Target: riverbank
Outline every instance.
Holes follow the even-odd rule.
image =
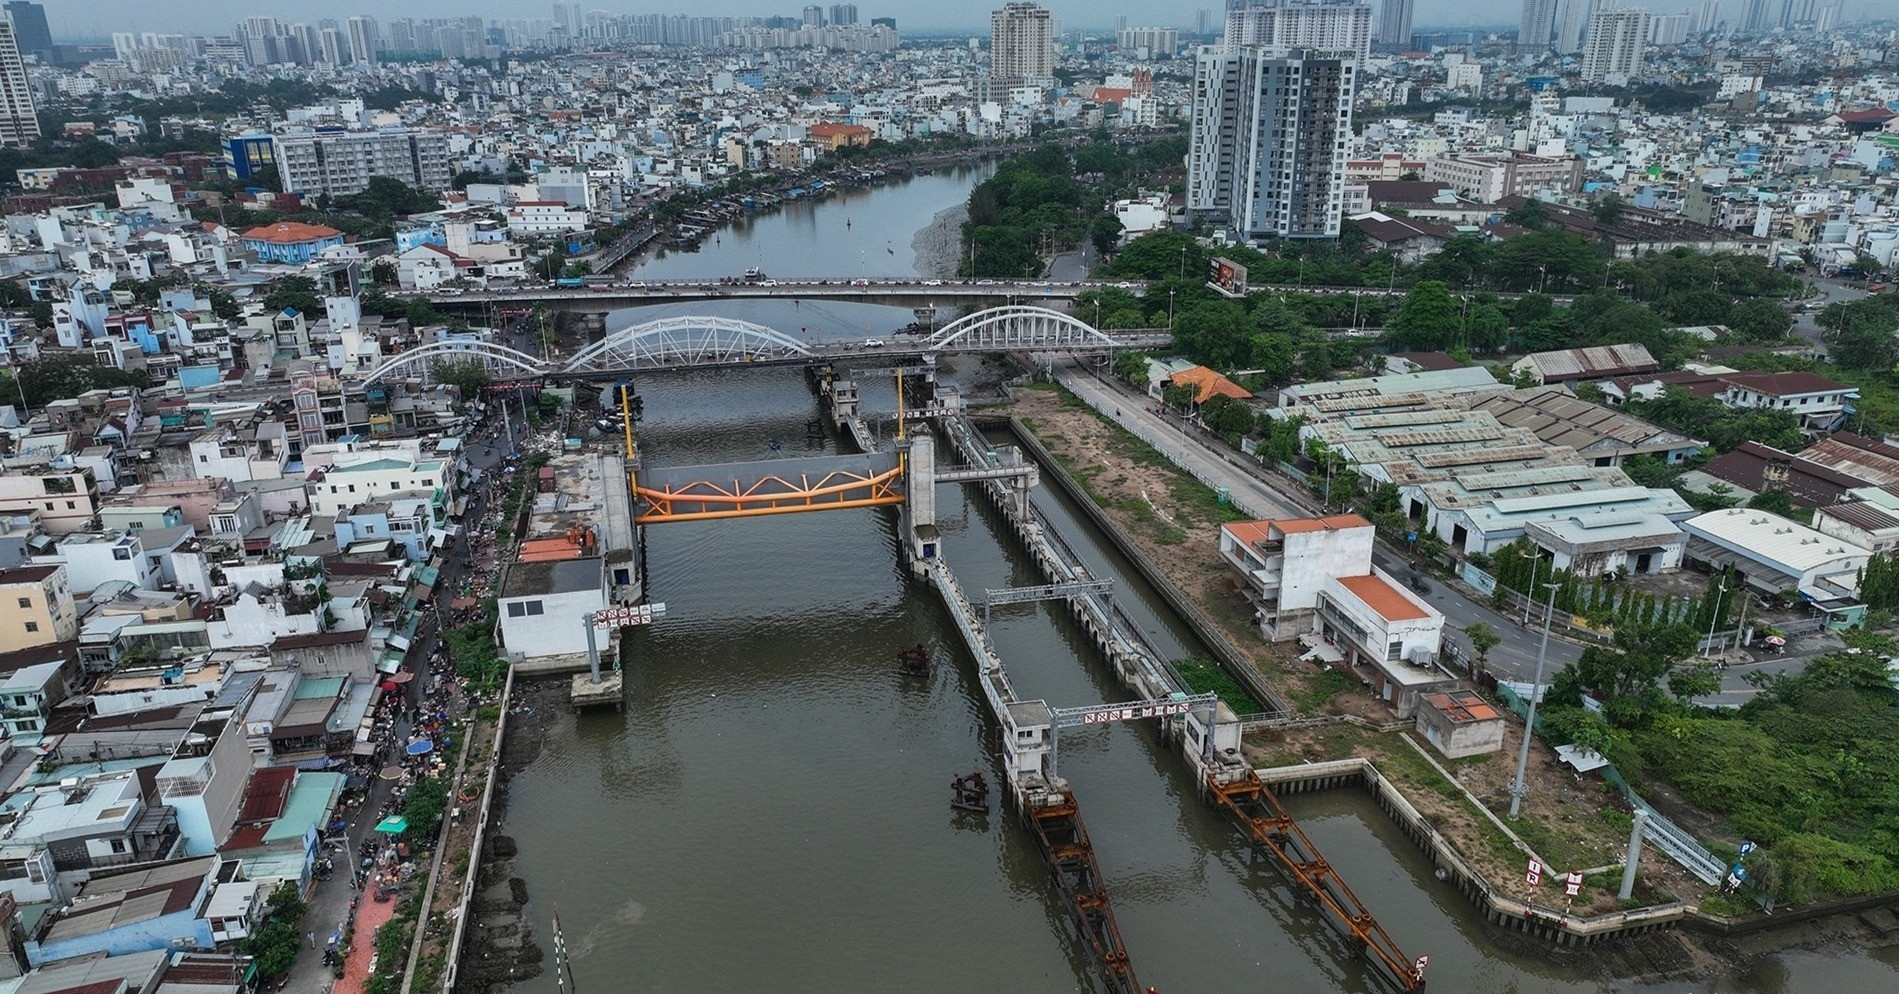
[[[510,709],[501,744],[500,759],[489,788],[492,794],[488,830],[469,904],[463,913],[469,916],[453,987],[458,994],[485,994],[507,990],[516,982],[532,979],[551,967],[546,952],[524,914],[529,898],[527,883],[515,872],[519,842],[506,833],[510,781],[541,754],[551,725],[566,708],[566,679],[520,680],[512,685]]]
[[[1487,881],[1520,881],[1524,859],[1533,852],[1555,871],[1582,866],[1591,876],[1571,911],[1576,916],[1595,915],[1612,930],[1644,912],[1669,910],[1667,930],[1614,938],[1582,949],[1560,949],[1578,971],[1602,980],[1649,983],[1732,976],[1736,969],[1773,969],[1768,959],[1787,952],[1899,947],[1899,916],[1888,902],[1849,902],[1806,909],[1809,921],[1788,921],[1786,914],[1729,921],[1692,910],[1708,889],[1651,848],[1644,851],[1636,903],[1625,905],[1613,898],[1629,817],[1616,798],[1560,767],[1545,749],[1533,750],[1531,796],[1515,835],[1498,823],[1494,812],[1506,803],[1513,745],[1492,756],[1444,762],[1401,733],[1365,729],[1358,711],[1383,708],[1357,695],[1328,694],[1322,684],[1299,696],[1303,708],[1330,713],[1314,726],[1264,731],[1249,736],[1244,750],[1256,766],[1317,763],[1353,757],[1371,758],[1433,837],[1451,845],[1483,894],[1514,894]],[[1222,617],[1221,605],[1236,595],[1215,544],[1218,522],[1229,516],[1207,490],[1153,451],[1062,391],[1032,389],[1004,410],[1033,432],[1098,506],[1097,519],[1125,551],[1188,592],[1189,607],[1253,654],[1269,652],[1282,679],[1312,665],[1258,639],[1247,619]],[[1570,937],[1560,929],[1530,936],[1493,921],[1488,938],[1497,948],[1529,956],[1547,955],[1553,940]]]
[[[916,232],[911,243],[919,273],[930,278],[951,278],[956,277],[959,257],[962,251],[962,226],[968,215],[967,203],[953,206],[937,213],[926,226]]]

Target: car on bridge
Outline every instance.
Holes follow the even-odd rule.
[[[887,344],[884,340],[872,338],[864,341],[864,346],[873,348],[878,347],[882,347]]]

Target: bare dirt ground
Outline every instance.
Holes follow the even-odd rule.
[[[1353,715],[1378,724],[1394,720],[1391,709],[1352,683],[1344,686],[1317,663],[1299,659],[1299,645],[1265,643],[1252,625],[1252,608],[1218,550],[1218,524],[1233,517],[1204,485],[1176,469],[1145,444],[1054,389],[1024,389],[1004,412],[1018,417],[1078,481],[1118,528],[1303,715]],[[1458,790],[1394,733],[1380,733],[1359,726],[1335,724],[1260,734],[1249,738],[1245,751],[1256,765],[1280,765],[1361,755],[1371,757],[1387,775],[1404,784],[1411,801],[1493,881],[1522,881],[1526,856]],[[1522,819],[1511,826],[1556,873],[1621,864],[1630,824],[1629,806],[1607,785],[1561,766],[1552,749],[1533,745]],[[1512,716],[1503,749],[1487,756],[1440,763],[1490,811],[1506,813],[1522,724]],[[1672,862],[1650,851],[1644,857],[1637,897],[1645,903],[1696,898],[1706,889]],[[1578,915],[1615,910],[1619,873],[1594,875],[1573,908]],[[1548,880],[1536,899],[1561,904],[1560,881]]]

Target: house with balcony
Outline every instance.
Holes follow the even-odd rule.
[[[47,463],[14,467],[10,461],[6,471],[0,474],[0,512],[23,514],[38,510],[40,525],[47,534],[63,535],[86,527],[96,514],[100,504],[100,488],[92,468],[68,466],[58,466]]]
[[[208,950],[214,947],[210,920],[205,915],[221,861],[217,856],[206,856],[88,880],[68,906],[45,917],[25,943],[26,958],[33,966],[90,955],[116,955],[155,950]]]
[[[0,801],[0,871],[22,873],[0,881],[0,889],[12,884],[15,898],[23,903],[64,899],[97,873],[138,864],[171,859],[181,852],[177,813],[167,806],[146,803],[139,774],[128,771],[76,778],[25,788]]]
[[[28,665],[0,675],[0,726],[4,726],[9,738],[22,743],[36,742],[46,728],[53,708],[85,688],[86,674],[76,652]]]
[[[0,570],[0,645],[10,650],[68,641],[77,637],[78,623],[67,568],[63,563],[29,565]]]
[[[1221,527],[1220,554],[1238,571],[1263,635],[1275,641],[1302,638],[1320,658],[1357,677],[1402,717],[1410,717],[1419,706],[1419,695],[1455,684],[1455,680],[1436,664],[1444,620],[1441,614],[1372,565],[1374,527],[1358,514],[1328,517],[1225,523]]]
[[[1843,425],[1852,409],[1851,403],[1858,398],[1858,388],[1845,385],[1814,373],[1799,371],[1773,372],[1754,371],[1726,373],[1721,376],[1723,387],[1717,398],[1729,408],[1780,410],[1795,416],[1804,431],[1811,433],[1832,431]]]

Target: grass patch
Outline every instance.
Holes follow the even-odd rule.
[[[1170,482],[1170,491],[1175,500],[1180,504],[1184,512],[1215,523],[1242,520],[1245,516],[1230,504],[1221,501],[1218,491],[1187,475],[1176,475]]]
[[[1190,689],[1197,693],[1214,693],[1238,715],[1258,714],[1263,708],[1238,680],[1215,661],[1204,657],[1190,657],[1175,662],[1175,669]]]
[[[1163,545],[1179,545],[1185,543],[1189,537],[1186,531],[1172,524],[1168,524],[1159,529],[1153,536],[1156,543]]]
[[[1321,672],[1311,685],[1295,702],[1297,709],[1302,713],[1312,713],[1321,710],[1338,694],[1350,689],[1351,681],[1345,674],[1335,669],[1328,668]]]

